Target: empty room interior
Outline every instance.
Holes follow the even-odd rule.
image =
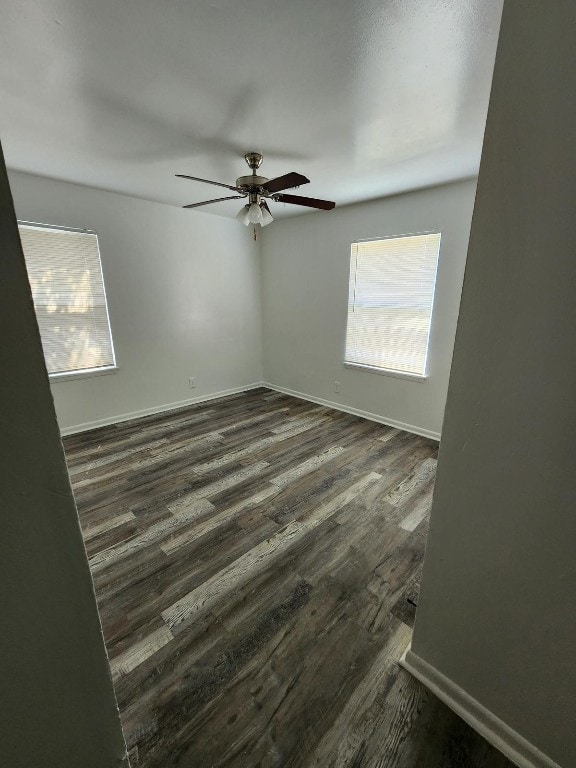
[[[575,320],[576,9],[571,1],[470,0],[269,2],[6,0],[0,48],[0,335],[5,366],[0,386],[2,477],[0,765],[16,768],[575,768],[576,626]]]

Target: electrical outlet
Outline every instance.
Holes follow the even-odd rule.
[[[341,388],[340,382],[336,381],[334,383],[334,392],[336,393],[340,393],[340,386]]]
[[[191,389],[196,388],[196,381],[195,377],[190,377],[189,380],[189,388]]]

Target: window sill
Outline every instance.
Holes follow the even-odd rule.
[[[83,378],[88,378],[111,374],[118,372],[119,369],[116,365],[104,368],[88,369],[82,369],[77,371],[53,374],[49,374],[49,378],[50,382],[70,381]]]
[[[425,382],[429,376],[425,375],[421,375],[388,369],[380,368],[348,362],[344,362],[344,367],[353,369],[362,370],[367,372],[406,380],[421,383]]]

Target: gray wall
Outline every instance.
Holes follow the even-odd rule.
[[[420,602],[412,651],[565,768],[576,765],[576,454],[576,104],[575,5],[573,0],[505,3],[459,319]]]
[[[0,153],[0,346],[4,371],[0,379],[0,459],[2,482],[0,489],[0,562],[1,583],[0,677],[0,765],[10,768],[108,768],[121,765],[125,750],[106,657],[89,570],[63,454],[3,160]]]
[[[377,417],[388,422],[438,438],[442,424],[475,192],[475,179],[409,193],[368,203],[350,206],[327,213],[321,212],[279,221],[263,231],[263,278],[264,378],[268,383],[339,406]],[[346,327],[351,243],[356,240],[425,231],[442,231],[442,237],[428,358],[429,378],[421,383],[343,366]],[[334,380],[341,383],[341,393],[334,392]]]
[[[63,432],[109,422],[120,416],[134,415],[262,382],[260,254],[250,232],[235,221],[197,211],[193,212],[113,193],[12,171],[9,178],[19,219],[95,230],[98,234],[113,337],[119,370],[114,374],[51,383],[59,422]],[[197,388],[190,390],[188,379],[195,376]]]

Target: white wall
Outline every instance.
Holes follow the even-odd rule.
[[[275,222],[263,232],[263,287],[264,377],[268,383],[344,407],[375,415],[388,423],[403,425],[421,433],[438,436],[441,430],[475,191],[475,181],[466,181],[366,203]],[[442,231],[442,240],[430,342],[429,377],[425,382],[416,382],[343,367],[343,359],[347,312],[350,246],[354,240],[432,230]],[[341,394],[334,393],[334,381],[341,382]]]
[[[114,342],[119,369],[118,373],[51,384],[60,426],[65,431],[83,424],[110,421],[119,416],[144,411],[149,412],[174,403],[247,386],[262,381],[261,296],[259,247],[252,242],[251,233],[235,221],[197,211],[193,212],[68,183],[12,172],[9,176],[17,214],[20,219],[95,230],[98,234]],[[194,375],[198,387],[191,391],[187,380]]]
[[[469,709],[477,702],[496,732],[504,723],[550,759],[528,749],[529,761],[520,764],[576,766],[576,344],[576,150],[576,63],[574,41],[576,10],[573,0],[505,3],[469,250],[423,578],[410,661]],[[502,733],[514,747],[518,742],[504,727]]]
[[[0,381],[0,463],[3,471],[0,486],[1,528],[0,532],[1,612],[0,651],[0,765],[10,768],[114,768],[124,764],[125,748],[104,646],[91,579],[57,425],[2,155],[0,150],[0,345],[4,369]]]
[[[470,181],[438,187],[362,205],[275,222],[255,244],[249,231],[230,220],[12,171],[10,180],[19,219],[94,229],[98,234],[119,371],[115,374],[51,383],[60,424],[64,432],[245,387],[264,380],[274,385],[438,437],[440,433],[476,182]],[[342,367],[346,320],[350,243],[356,239],[438,229],[443,233],[430,345],[429,377],[424,384]],[[262,372],[262,332],[264,336],[265,376]],[[197,389],[189,390],[188,379],[196,376]],[[334,394],[333,381],[341,382],[341,394]],[[260,245],[264,254],[261,281]]]

